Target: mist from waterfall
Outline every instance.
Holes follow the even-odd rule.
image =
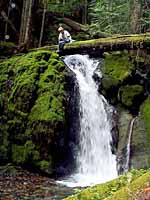
[[[113,179],[117,177],[116,160],[116,156],[112,154],[111,145],[112,140],[111,133],[111,124],[108,119],[108,115],[106,111],[111,109],[104,97],[98,92],[98,86],[93,78],[95,71],[100,63],[96,60],[90,58],[86,55],[73,55],[65,57],[64,61],[69,68],[74,72],[78,86],[79,92],[79,114],[80,120],[79,128],[80,126],[79,137],[79,144],[78,151],[75,156],[76,156],[76,170],[71,176],[59,182],[71,187],[80,186],[87,186],[105,182]]]

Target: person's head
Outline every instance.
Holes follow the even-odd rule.
[[[64,28],[62,26],[58,28],[58,32],[64,32]]]

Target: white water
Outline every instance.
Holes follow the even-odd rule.
[[[131,145],[131,141],[133,129],[134,123],[137,118],[138,117],[136,117],[132,119],[130,123],[129,130],[128,141],[127,145],[126,160],[124,172],[127,172],[129,169],[130,159]]]
[[[71,187],[81,186],[81,187],[102,183],[117,177],[116,161],[116,157],[112,153],[110,143],[112,139],[110,129],[110,125],[105,108],[109,106],[106,101],[104,97],[98,93],[98,87],[93,79],[93,75],[98,65],[98,61],[94,61],[87,56],[78,55],[74,55],[65,57],[65,62],[68,67],[75,73],[77,82],[78,82],[80,99],[79,103],[80,109],[80,127],[79,140],[80,142],[79,147],[79,151],[76,156],[77,169],[72,175],[64,180],[58,182]]]

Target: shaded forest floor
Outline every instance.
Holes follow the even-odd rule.
[[[31,173],[27,171],[20,168],[16,170],[16,169],[11,167],[11,173],[7,171],[8,172],[4,172],[4,171],[0,169],[0,199],[3,200],[54,200],[60,200],[69,195],[73,193],[73,189],[67,188],[63,186],[57,185],[55,181],[47,177],[44,177],[37,174]]]

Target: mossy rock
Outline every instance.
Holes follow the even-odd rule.
[[[130,167],[133,168],[139,169],[142,168],[149,168],[150,164],[150,140],[149,136],[146,131],[145,123],[143,119],[143,115],[142,113],[135,119],[134,123],[132,135],[131,147],[130,162]]]
[[[138,180],[138,178],[142,177],[142,175],[146,173],[146,170],[133,170],[133,171],[126,173],[128,174],[123,175],[116,179],[103,184],[101,184],[91,187],[87,188],[80,192],[75,195],[69,197],[64,200],[101,200],[106,199],[114,195],[119,191],[126,186],[131,184],[135,182],[134,181]],[[150,175],[150,173],[148,173],[148,178]],[[117,199],[120,200],[125,200],[123,199]]]
[[[147,173],[136,179],[136,180],[129,184],[125,187],[124,187],[115,193],[111,196],[105,199],[106,200],[135,200],[140,192],[144,189],[148,187],[150,184],[150,172]]]
[[[123,52],[117,52],[113,53],[105,53],[104,65],[103,66],[101,70],[102,70],[103,77],[102,80],[102,85],[105,91],[106,90],[110,90],[113,88],[117,87],[123,83],[124,81],[130,77],[131,77],[133,70],[134,72],[134,67],[133,63],[129,61],[128,54],[129,53]]]
[[[54,52],[43,50],[17,56],[15,56],[9,59],[0,62],[0,87],[1,91],[0,100],[0,105],[2,118],[0,124],[2,120],[0,139],[0,156],[0,161],[11,161],[16,164],[26,165],[31,166],[51,174],[53,170],[56,153],[54,147],[57,142],[58,137],[64,137],[64,133],[65,113],[64,108],[65,92],[64,87],[65,81],[65,68],[64,63],[60,60],[58,55]]]
[[[147,134],[148,138],[146,138],[150,140],[150,97],[148,97],[141,106],[140,109],[142,116],[142,117],[144,121]]]
[[[120,87],[118,94],[119,99],[122,104],[128,108],[132,108],[135,107],[141,103],[143,99],[144,90],[143,86],[139,85],[128,85]]]
[[[0,41],[0,57],[5,56],[9,56],[13,54],[16,50],[17,48],[15,44],[11,42],[8,42]]]

